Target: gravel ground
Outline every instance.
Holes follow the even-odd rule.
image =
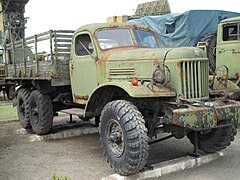
[[[65,176],[69,177],[73,180],[78,179],[99,179],[104,176],[111,174],[113,172],[104,159],[98,139],[98,134],[88,135],[69,139],[65,139],[30,143],[28,139],[30,135],[17,135],[15,130],[21,128],[18,122],[11,122],[9,123],[0,123],[0,180],[17,179],[15,180],[51,179],[54,172],[58,176]]]
[[[98,134],[86,135],[78,137],[66,139],[37,142],[29,142],[29,136],[32,134],[22,135],[16,134],[16,130],[21,128],[18,122],[11,122],[7,123],[0,123],[0,180],[33,180],[37,179],[46,180],[51,179],[54,172],[58,176],[66,176],[74,180],[89,180],[100,179],[114,173],[102,154],[102,150],[100,146]],[[218,160],[209,164],[190,170],[166,176],[161,179],[220,179],[238,179],[236,175],[240,174],[240,159],[239,155],[240,151],[240,137],[238,134],[237,138],[232,145],[224,151],[226,155]],[[187,155],[185,154],[192,151],[193,147],[186,138],[180,140],[170,139],[150,146],[150,153],[149,164],[156,163]],[[64,121],[68,120],[68,116],[61,116],[60,118]]]

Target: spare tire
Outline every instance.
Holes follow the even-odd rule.
[[[208,43],[207,50],[207,55],[209,59],[209,70],[210,74],[214,74],[214,73],[216,69],[216,53],[217,37],[217,32],[212,32],[210,33],[209,33],[205,35],[204,36],[200,41],[202,42],[206,42]]]

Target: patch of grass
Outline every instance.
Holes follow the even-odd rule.
[[[0,121],[7,120],[14,120],[18,119],[17,114],[16,107],[14,107],[10,104],[5,104],[7,105],[0,105]]]
[[[58,176],[54,173],[51,180],[72,180],[68,177],[64,176],[65,177],[61,176]]]

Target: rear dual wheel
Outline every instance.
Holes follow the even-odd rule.
[[[18,91],[17,100],[17,111],[19,119],[21,126],[25,129],[29,129],[31,128],[30,117],[30,108],[29,99],[31,92],[30,90],[26,88],[23,88]]]
[[[39,90],[35,90],[31,92],[31,90],[26,88],[23,88],[18,91],[17,100],[17,111],[19,119],[21,126],[25,129],[32,129],[36,133],[42,135],[40,134],[45,134],[51,131],[52,126],[53,122],[53,107],[51,98],[47,95],[42,94]]]
[[[45,134],[51,131],[52,126],[53,122],[53,108],[52,101],[49,95],[42,94],[39,90],[35,90],[31,93],[29,101],[30,107],[30,121],[33,131],[38,134]]]

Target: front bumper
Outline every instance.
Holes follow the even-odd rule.
[[[174,108],[173,107],[169,108],[165,111],[164,121],[168,123],[166,124],[171,124],[198,131],[203,130],[209,129],[216,128],[219,126],[219,122],[222,121],[226,121],[228,125],[231,125],[232,123],[236,123],[240,117],[240,103],[236,101],[230,100],[224,101],[226,100],[217,99],[217,100],[210,102],[185,103],[184,105],[180,105]]]

